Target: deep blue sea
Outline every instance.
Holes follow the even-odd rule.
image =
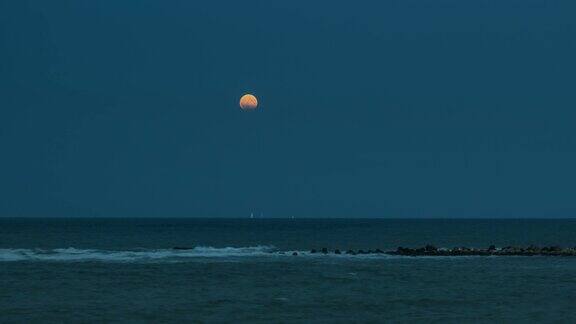
[[[238,322],[280,323],[293,322],[454,322],[576,322],[576,257],[407,257],[378,255],[331,255],[309,254],[309,249],[394,249],[399,246],[418,247],[430,243],[440,247],[470,246],[547,245],[576,246],[576,220],[417,220],[347,219],[0,219],[0,322],[28,323],[39,322]],[[190,250],[172,250],[174,246],[194,248]],[[292,251],[299,251],[299,256],[292,256]]]

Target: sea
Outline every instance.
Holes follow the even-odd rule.
[[[417,247],[432,244],[438,247],[469,247],[547,245],[576,246],[576,220],[512,219],[226,219],[67,218],[0,218],[0,323],[111,323],[118,322],[141,323],[408,323],[531,323],[576,323],[576,258],[535,256],[408,257],[377,254],[365,255],[311,254],[310,249],[370,249],[395,250],[398,246]]]

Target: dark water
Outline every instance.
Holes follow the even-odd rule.
[[[548,257],[425,257],[308,255],[291,256],[291,251],[307,251],[312,248],[394,249],[398,246],[414,247],[432,243],[440,247],[504,245],[549,245],[576,246],[576,220],[315,220],[307,219],[285,220],[259,219],[250,220],[162,219],[0,219],[0,322],[72,322],[83,321],[182,322],[367,322],[576,322],[576,258]],[[196,247],[192,250],[174,251],[172,246]]]

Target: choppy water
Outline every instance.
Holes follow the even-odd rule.
[[[533,257],[406,257],[380,255],[319,255],[306,253],[312,248],[394,249],[398,246],[414,247],[432,243],[440,247],[504,245],[551,245],[576,246],[576,220],[317,220],[307,219],[285,220],[257,219],[250,220],[160,219],[0,219],[0,322],[124,321],[173,322],[188,321],[211,322],[308,322],[312,321],[363,322],[391,321],[396,322],[576,322],[576,258]],[[194,247],[190,250],[171,250],[173,246]],[[300,251],[297,257],[292,256],[291,251]]]

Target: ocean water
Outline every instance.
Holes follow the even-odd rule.
[[[576,220],[467,220],[289,219],[17,219],[0,219],[0,322],[28,323],[39,322],[258,322],[262,323],[297,322],[576,322],[576,258],[564,257],[409,257],[378,255],[311,255],[309,249],[394,249],[399,246],[416,247],[431,243],[439,247],[471,246],[542,245],[576,246]],[[189,250],[172,250],[176,246],[193,248]],[[291,256],[293,251],[300,251],[298,256]]]

